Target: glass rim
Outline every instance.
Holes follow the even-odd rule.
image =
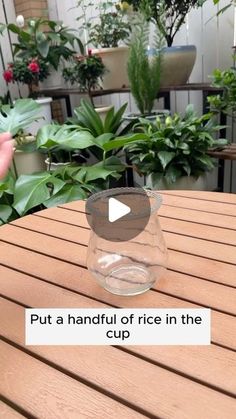
[[[121,194],[126,195],[130,193],[138,195],[146,195],[149,197],[154,199],[155,201],[153,205],[150,204],[150,208],[145,211],[139,211],[141,212],[133,217],[140,218],[149,214],[150,215],[159,210],[162,204],[163,200],[160,194],[158,191],[154,191],[142,188],[134,187],[119,187],[121,188],[106,189],[108,190],[101,191],[94,194],[89,197],[86,202],[86,207],[91,215],[96,214],[103,217],[106,215],[96,208],[93,207],[93,205],[100,197],[105,198],[114,197]]]

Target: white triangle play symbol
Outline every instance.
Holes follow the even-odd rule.
[[[110,198],[109,201],[108,216],[109,214],[109,222],[113,223],[131,212],[131,208],[114,198]]]

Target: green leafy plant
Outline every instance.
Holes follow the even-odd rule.
[[[72,85],[77,83],[81,91],[87,92],[93,104],[92,90],[99,87],[106,70],[105,66],[100,56],[93,54],[90,49],[87,56],[81,56],[77,57],[75,63],[69,67],[65,68],[63,71],[63,76],[66,81],[70,81]]]
[[[29,59],[36,58],[44,60],[56,70],[57,70],[60,62],[63,57],[66,60],[70,59],[75,53],[74,47],[76,42],[83,53],[83,45],[79,38],[76,35],[75,30],[65,27],[62,23],[42,18],[35,18],[27,20],[25,28],[21,28],[14,24],[8,24],[7,28],[18,36],[17,43],[14,43],[14,57],[29,60]]]
[[[236,109],[236,68],[232,68],[227,70],[222,71],[218,69],[214,70],[213,77],[212,85],[217,88],[222,89],[222,95],[208,96],[208,101],[211,105],[212,111],[217,112],[223,112],[231,116],[235,117]]]
[[[139,14],[136,24],[134,24],[130,45],[130,49],[128,63],[128,74],[131,92],[134,98],[141,115],[151,114],[154,104],[156,98],[160,87],[161,67],[162,58],[161,51],[162,38],[157,34],[154,38],[156,48],[158,52],[152,57],[149,56],[148,46],[149,44],[149,34],[150,26],[142,14]]]
[[[136,121],[132,121],[124,126],[123,116],[127,108],[127,104],[128,103],[124,104],[116,113],[114,107],[109,110],[104,121],[89,102],[82,100],[80,107],[74,109],[75,117],[69,119],[68,123],[80,128],[88,130],[93,136],[95,138],[102,142],[108,140],[108,142],[114,139],[114,138],[119,139],[119,137],[123,137],[130,133]],[[92,146],[89,151],[95,156],[98,161],[102,160],[104,151],[98,144]],[[112,150],[116,155],[120,148]]]
[[[85,118],[89,118],[95,125],[90,127],[68,124],[62,126],[54,124],[43,126],[37,134],[37,149],[48,155],[52,161],[53,155],[60,151],[66,152],[72,156],[75,151],[81,152],[93,148],[100,150],[100,157],[97,163],[89,166],[75,164],[71,158],[70,164],[54,171],[41,172],[28,175],[23,175],[18,178],[10,171],[6,178],[0,181],[0,225],[35,211],[79,199],[86,199],[91,193],[109,188],[112,180],[118,181],[126,169],[126,165],[115,154],[116,150],[122,149],[125,145],[143,138],[143,134],[136,133],[120,136],[115,134],[121,124],[121,119],[124,107],[116,113],[112,110],[104,125],[100,126],[98,120],[93,121],[92,112],[95,112],[91,105],[84,104],[86,111]],[[15,111],[9,106],[3,108],[2,120],[0,124],[2,131],[8,130],[21,141],[22,135],[22,130],[28,127],[29,123],[35,119],[38,105],[34,108],[35,102],[31,99],[25,99],[15,103]],[[103,131],[113,129],[113,133]],[[98,136],[96,130],[101,129]],[[84,118],[78,113],[78,118]],[[81,124],[86,123],[85,119]],[[100,129],[96,126],[97,122]]]
[[[33,98],[35,92],[35,85],[37,87],[39,82],[45,80],[50,74],[49,70],[49,66],[44,60],[40,59],[20,60],[18,59],[13,62],[8,64],[8,68],[4,71],[3,76],[7,84],[10,83],[21,82],[19,83],[27,84],[29,88],[29,96]]]
[[[28,128],[30,124],[39,118],[39,113],[40,107],[33,99],[18,99],[13,106],[11,105],[2,105],[0,109],[0,133],[10,132],[15,139],[18,147],[18,138],[22,135],[22,131]],[[19,215],[13,206],[16,177],[11,170],[5,178],[0,180],[0,225],[7,222],[15,219],[19,217]]]
[[[214,161],[207,153],[210,148],[216,145],[221,146],[227,144],[226,139],[215,140],[214,135],[222,128],[215,123],[212,113],[206,114],[200,117],[197,116],[192,105],[188,105],[184,117],[182,117],[176,113],[173,118],[169,116],[164,120],[157,118],[156,123],[151,123],[142,118],[136,128],[145,134],[145,139],[132,143],[126,147],[128,153],[131,161],[141,175],[149,176],[149,186],[153,188],[158,188],[158,184],[163,178],[170,184],[174,183],[179,178],[183,176],[192,176],[196,178],[214,168]]]
[[[117,47],[121,41],[127,41],[129,37],[131,28],[127,16],[128,8],[121,5],[123,4],[116,4],[112,1],[103,1],[98,3],[94,1],[88,2],[84,0],[78,0],[77,6],[81,8],[82,13],[77,20],[81,23],[83,28],[88,32],[89,36],[88,42],[97,47],[108,48]],[[96,11],[96,16],[92,18],[87,18],[88,10]]]
[[[186,0],[182,1],[178,0],[127,0],[128,3],[134,7],[134,10],[138,10],[145,14],[146,18],[153,21],[157,26],[159,30],[162,34],[166,40],[167,46],[171,47],[174,41],[176,35],[182,26],[185,22],[188,13],[194,8],[200,7],[204,4],[206,0]]]
[[[63,60],[67,61],[73,57],[75,53],[75,44],[77,43],[82,53],[84,50],[83,45],[73,29],[64,26],[61,22],[57,22],[41,18],[34,18],[27,21],[24,28],[20,27],[12,23],[4,26],[10,31],[17,35],[17,42],[13,44],[14,49],[13,53],[14,61],[4,73],[4,77],[7,82],[18,81],[25,83],[32,87],[32,84],[37,85],[39,81],[44,80],[50,73],[50,66],[57,70],[59,65]],[[32,94],[32,88],[30,92]]]

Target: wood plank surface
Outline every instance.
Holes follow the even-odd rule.
[[[146,294],[135,297],[122,297],[110,295],[87,276],[83,277],[79,275],[74,280],[80,294],[76,294],[66,289],[56,288],[51,284],[36,280],[25,274],[14,271],[0,266],[0,270],[1,274],[0,278],[0,294],[8,298],[30,307],[36,307],[40,308],[49,307],[65,307],[100,308],[110,305],[117,307],[132,308],[138,307],[143,308],[164,308],[168,307],[177,308],[198,308],[195,305],[170,296],[152,291]],[[212,340],[220,345],[236,349],[236,326],[235,317],[213,311],[212,314]],[[71,277],[69,271],[64,277],[64,284],[66,285]],[[83,292],[87,287],[87,293]],[[94,300],[87,297],[92,296]]]
[[[231,203],[223,202],[218,201],[220,200],[210,201],[201,199],[203,193],[197,193],[198,198],[194,198],[185,196],[178,196],[179,191],[172,193],[160,191],[159,192],[162,197],[163,201],[163,206],[166,205],[179,208],[183,208],[191,210],[200,211],[206,212],[212,214],[227,215],[231,216],[236,217],[236,199],[232,198]],[[76,211],[84,211],[85,207],[85,203],[83,201],[77,202],[76,201],[62,206],[62,207]],[[219,195],[219,199],[222,199],[220,193]],[[197,213],[196,216],[197,219]]]
[[[2,341],[0,343],[0,368],[1,372],[0,391],[3,396],[21,406],[30,414],[40,418],[75,419],[81,418],[101,419],[101,412],[103,417],[116,419],[119,417],[124,417],[128,419],[140,419],[144,416],[135,411],[68,376],[8,344]],[[228,404],[228,400],[226,400],[226,409]]]
[[[26,417],[22,415],[12,408],[0,400],[0,418],[5,419],[22,419]]]
[[[146,411],[150,414],[159,417],[181,418],[186,417],[196,418],[203,417],[205,408],[208,412],[208,418],[214,418],[226,411],[233,416],[236,411],[234,399],[166,370],[111,347],[43,347],[29,347],[30,350],[48,360],[54,364],[61,365],[67,370],[81,378],[97,385],[102,388],[107,389],[114,394]],[[10,322],[14,322],[14,339],[18,344],[23,345],[21,329],[24,323],[24,311],[22,307],[11,307],[11,311],[7,310],[8,302],[4,307],[7,311],[2,329],[8,334]],[[220,366],[220,359],[215,366],[216,370],[231,364],[231,359],[222,359],[223,365]],[[142,386],[140,386],[140,371],[146,371],[142,378]],[[143,398],[143,388],[148,389],[147,395]],[[236,371],[236,362],[232,366],[231,372]],[[177,413],[175,408],[178,403],[179,413]],[[193,397],[198,390],[198,398]],[[209,407],[209,400],[212,401]]]
[[[154,346],[142,347],[127,347],[130,352],[139,354],[149,360],[163,366],[167,366],[174,371],[187,375],[213,387],[229,392],[231,394],[236,395],[236,360],[233,352],[213,345],[206,347],[172,347],[158,347]],[[65,368],[85,377],[90,380],[96,381],[101,387],[106,386],[105,380],[109,378],[110,359],[117,355],[116,370],[115,378],[121,377],[129,381],[128,377],[131,369],[125,360],[126,355],[117,348],[107,347],[65,347],[61,348],[43,347],[29,347],[31,351],[45,357],[51,361],[60,365],[62,361]],[[17,304],[6,300],[0,297],[0,316],[1,332],[4,337],[19,345],[24,346],[24,308]],[[130,393],[130,400],[138,394],[132,395],[133,389],[127,389],[127,383],[122,383],[121,390],[124,392],[122,397],[127,398]],[[147,401],[140,400],[137,404],[144,406]],[[110,382],[109,389],[112,390],[112,383]],[[108,377],[104,374],[107,369]],[[129,363],[131,355],[127,357]],[[88,369],[88,361],[91,365]],[[131,373],[137,373],[132,369]],[[114,387],[115,392],[117,382]],[[97,358],[94,360],[95,353]],[[89,358],[92,353],[92,359]],[[72,359],[75,355],[76,359]]]
[[[199,192],[193,191],[186,191],[180,190],[178,191],[170,190],[168,191],[161,191],[159,192],[163,195],[172,195],[180,197],[192,198],[198,200],[202,200],[219,202],[226,203],[236,204],[236,195],[231,193],[212,192],[204,191],[197,191]]]
[[[83,201],[70,203],[62,207],[49,209],[21,219],[0,228],[0,329],[4,342],[0,343],[1,363],[10,365],[10,369],[5,366],[3,381],[0,385],[4,399],[0,410],[5,406],[4,400],[8,400],[30,415],[38,417],[50,417],[51,409],[58,413],[57,418],[83,418],[102,417],[121,418],[136,418],[140,417],[184,419],[204,417],[218,419],[236,417],[236,405],[234,397],[236,393],[236,320],[236,195],[179,191],[162,191],[164,203],[158,213],[169,251],[169,269],[164,277],[146,294],[130,298],[111,295],[98,285],[86,269],[86,253],[90,233],[85,214],[85,205]],[[72,307],[107,308],[112,307],[142,308],[181,308],[208,307],[212,309],[212,345],[208,347],[122,347],[28,347],[25,354],[24,341],[24,307]],[[36,375],[41,370],[35,381],[35,387],[30,386],[34,379],[30,367]],[[18,378],[14,386],[12,375],[14,369]],[[34,390],[38,396],[38,403],[33,405]],[[61,387],[65,387],[67,398],[62,392]],[[90,405],[95,396],[95,406]],[[21,370],[26,370],[25,379]],[[17,389],[23,381],[23,388]],[[12,385],[15,391],[8,391]],[[16,411],[7,405],[8,410]]]

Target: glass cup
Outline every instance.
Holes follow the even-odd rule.
[[[161,205],[162,201],[160,194],[150,191],[145,191],[146,198],[149,202],[149,210],[142,202],[144,195],[144,191],[140,188],[117,188],[93,195],[87,200],[87,211],[90,215],[90,224],[92,228],[88,249],[87,262],[88,269],[102,287],[113,294],[127,296],[142,294],[151,288],[157,280],[159,280],[166,270],[168,257],[167,250],[157,213]],[[117,228],[115,223],[108,227],[111,237],[101,234],[104,223],[108,216],[107,211],[107,205],[100,205],[101,201],[105,202],[110,197],[119,199],[132,193],[131,201],[137,203],[132,214],[123,220],[121,219]],[[127,233],[128,229],[134,237],[127,240]]]

